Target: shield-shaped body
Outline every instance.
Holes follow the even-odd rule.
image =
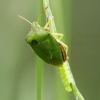
[[[45,29],[44,28],[39,26],[35,23],[32,24],[34,24],[31,31],[29,32],[26,38],[27,43],[28,43],[37,55],[46,62],[53,65],[58,66],[63,64],[64,60],[63,51],[62,53],[62,49],[63,45],[62,47],[60,42],[59,44],[58,42],[54,36],[53,36],[49,30]]]

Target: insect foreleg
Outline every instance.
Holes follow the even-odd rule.
[[[52,19],[48,21],[44,27],[44,29],[48,29],[49,24],[50,24],[53,19],[52,17]]]

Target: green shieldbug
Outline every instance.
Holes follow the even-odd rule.
[[[49,20],[44,27],[41,27],[38,23],[38,21],[36,22],[31,23],[31,22],[21,16],[18,16],[21,18],[25,20],[29,23],[31,24],[31,30],[28,34],[25,39],[26,41],[30,46],[35,53],[43,60],[49,64],[56,66],[58,66],[60,70],[62,78],[62,79],[67,90],[68,91],[72,91],[71,85],[70,84],[71,82],[68,75],[66,75],[66,71],[63,66],[65,66],[63,65],[67,63],[66,62],[68,59],[67,53],[68,49],[67,45],[66,45],[62,42],[60,40],[63,36],[63,34],[56,33],[52,33],[48,28],[48,26],[52,20]],[[40,17],[48,7],[47,6],[39,17],[38,19],[39,21]],[[56,36],[60,37],[61,38],[56,38]],[[67,68],[68,70],[68,74],[69,72],[69,68]],[[66,77],[63,77],[64,76]]]
[[[59,67],[62,79],[63,82],[66,90],[70,92],[70,91],[74,91],[73,92],[77,100],[84,100],[84,99],[77,88],[72,74],[68,63],[68,55],[67,57],[68,46],[59,40],[63,37],[63,34],[56,33],[52,33],[48,28],[48,26],[52,20],[49,20],[44,27],[41,27],[38,23],[38,21],[36,22],[31,23],[31,22],[24,18],[20,16],[19,17],[25,20],[29,23],[31,24],[31,30],[26,37],[26,41],[30,46],[35,53],[43,60],[49,64],[56,66],[58,66]],[[39,20],[41,16],[48,7],[47,6],[39,17],[38,20]],[[56,38],[56,36],[58,37],[60,38]]]
[[[60,40],[63,35],[64,34],[52,33],[48,28],[48,26],[52,20],[49,20],[44,27],[41,27],[38,23],[38,21],[36,22],[31,23],[31,22],[24,18],[20,16],[18,16],[25,20],[29,22],[31,25],[31,30],[26,37],[25,41],[26,39],[26,41],[31,47],[36,54],[43,60],[49,64],[56,65],[54,66],[59,66],[63,64],[63,62],[67,60],[68,59],[67,54],[65,50],[69,49],[68,48],[67,45],[66,45],[60,41]],[[61,38],[57,39],[55,38],[55,36],[59,36]],[[47,9],[46,7],[45,10]]]

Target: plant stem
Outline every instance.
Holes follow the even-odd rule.
[[[35,65],[37,68],[37,72],[36,70],[37,76],[36,75],[37,82],[36,80],[37,86],[37,100],[41,100],[41,96],[42,86],[42,75],[43,77],[42,72],[42,67],[43,63],[40,58],[36,57],[36,65]]]
[[[36,57],[36,65],[35,63],[36,69],[36,92],[37,90],[36,95],[36,100],[42,100],[42,87],[43,73],[43,67],[44,65],[42,60],[37,56]],[[38,11],[37,12],[39,13],[37,13],[39,16],[43,8],[42,1],[40,0],[38,0]],[[43,24],[44,20],[40,20],[39,23]]]
[[[48,9],[46,11],[46,16],[47,20],[52,20],[50,24],[50,30],[55,33],[57,32],[56,29],[53,17],[49,4],[49,0],[43,0],[43,4],[45,9],[48,5]]]

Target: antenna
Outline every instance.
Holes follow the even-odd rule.
[[[18,17],[24,20],[30,24],[32,24],[30,21],[23,17],[19,15],[18,16]]]
[[[47,10],[48,6],[47,7],[46,6],[44,10],[43,10],[38,18],[37,22],[38,24],[38,22],[45,11]]]

